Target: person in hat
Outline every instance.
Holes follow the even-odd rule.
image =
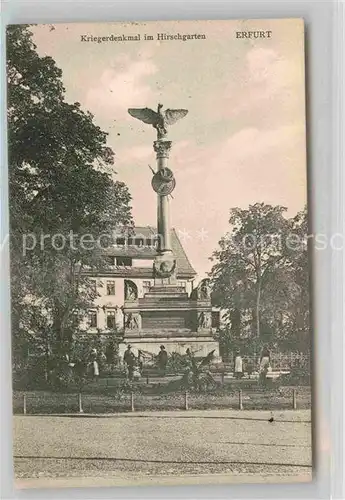
[[[160,351],[157,357],[158,365],[160,371],[163,376],[165,375],[166,371],[167,364],[168,360],[168,356],[164,345],[161,345],[160,347]]]
[[[133,380],[133,375],[136,362],[136,359],[134,354],[131,349],[131,345],[129,344],[124,354],[124,362],[126,367],[129,380]]]

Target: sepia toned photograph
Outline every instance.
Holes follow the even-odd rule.
[[[257,483],[310,483],[313,471],[310,289],[309,285],[306,138],[304,24],[300,19],[134,22],[129,23],[13,25],[7,26],[7,99],[10,229],[13,417],[13,454],[16,488]],[[328,245],[320,234],[315,244]]]

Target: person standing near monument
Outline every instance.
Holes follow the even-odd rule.
[[[93,375],[94,379],[96,379],[97,380],[99,376],[99,367],[97,359],[94,359],[93,362]]]
[[[129,380],[133,380],[133,375],[136,362],[136,359],[134,354],[131,349],[131,345],[128,345],[126,350],[124,354],[124,361],[127,371],[127,375]]]
[[[262,351],[260,359],[260,371],[267,367],[268,368],[270,364],[270,352],[266,345]]]
[[[243,377],[243,362],[239,349],[236,353],[234,361],[234,374],[236,379],[239,379]]]
[[[268,371],[270,371],[270,365],[271,361],[270,352],[266,345],[262,351],[261,357],[260,358],[260,362],[259,375],[261,383],[265,383],[266,381]]]
[[[91,368],[92,378],[95,380],[97,380],[99,376],[99,368],[98,357],[98,353],[96,348],[93,348],[91,352],[90,359]]]
[[[158,366],[160,371],[163,376],[165,376],[168,359],[168,356],[164,345],[161,345],[160,347],[160,351],[157,357],[158,359]]]

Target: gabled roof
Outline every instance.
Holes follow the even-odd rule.
[[[174,227],[173,229],[172,227],[171,236],[172,249],[176,259],[177,271],[179,273],[184,273],[182,274],[190,273],[192,277],[197,274],[190,262],[187,256],[179,238]]]
[[[126,234],[119,234],[118,238],[125,238],[125,245],[117,245],[109,248],[105,251],[109,256],[122,257],[130,257],[136,259],[153,259],[157,255],[157,251],[154,245],[154,240],[157,235],[157,229],[152,227],[139,226],[130,230],[130,232]],[[177,275],[182,277],[191,278],[197,274],[190,262],[178,237],[176,230],[172,227],[171,234],[171,240],[172,250],[175,256],[176,260]],[[140,238],[144,239],[143,245],[141,247],[136,244],[131,244],[136,238]]]

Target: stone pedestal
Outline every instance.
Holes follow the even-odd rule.
[[[149,353],[156,356],[160,350],[160,346],[164,345],[167,352],[169,354],[176,352],[184,356],[188,347],[196,357],[204,357],[211,351],[215,350],[215,355],[214,362],[221,362],[219,355],[219,348],[218,343],[212,337],[203,338],[199,336],[179,336],[177,337],[161,336],[158,341],[153,335],[146,338],[129,338],[127,343],[121,343],[119,347],[119,354],[122,359],[128,344],[132,345],[132,350],[137,357],[137,355],[139,350]]]
[[[125,348],[125,344],[131,344],[135,351],[141,349],[156,355],[159,351],[160,345],[164,345],[168,353],[177,352],[184,355],[188,347],[199,357],[206,356],[211,350],[216,350],[215,357],[219,357],[219,345],[212,335],[211,320],[211,304],[209,298],[200,299],[194,294],[189,298],[188,294],[175,285],[164,283],[159,284],[159,279],[156,283],[144,297],[129,301],[125,301],[124,307],[125,319],[124,346],[119,349],[121,353]],[[135,321],[130,322],[130,318],[136,318]]]

